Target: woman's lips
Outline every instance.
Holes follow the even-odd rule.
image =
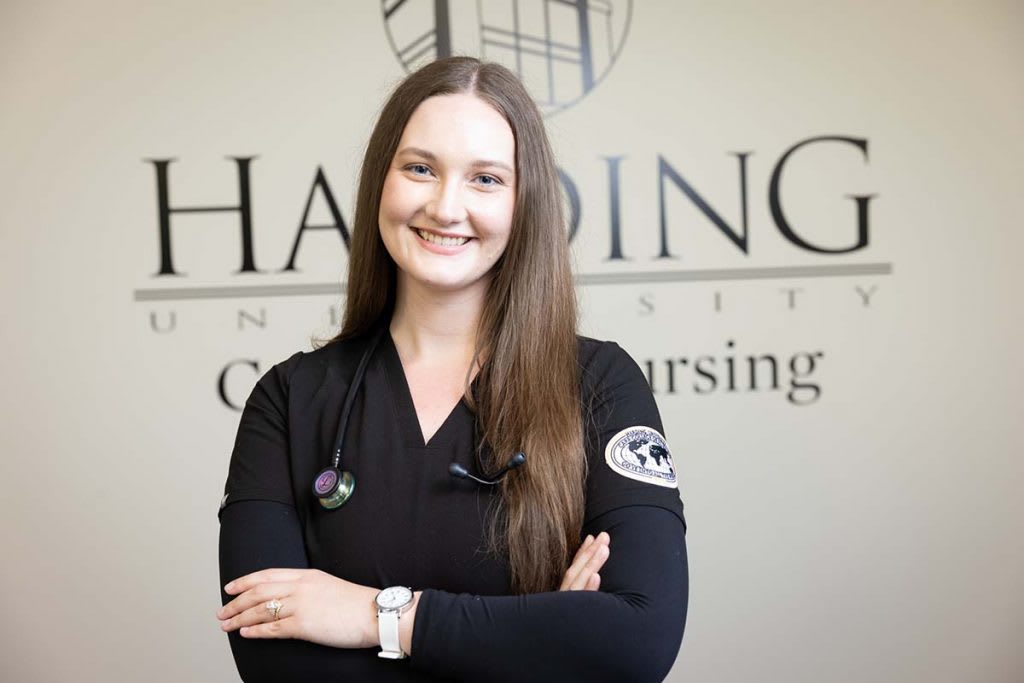
[[[445,255],[450,255],[457,254],[464,251],[473,238],[460,235],[440,233],[410,226],[415,234],[420,245],[430,252]],[[466,240],[460,244],[443,244],[424,237],[423,233],[441,238],[446,238],[446,241],[451,242],[453,238]]]

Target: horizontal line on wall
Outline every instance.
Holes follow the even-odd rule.
[[[806,278],[811,277],[833,277],[875,275],[890,275],[892,271],[892,263],[869,263],[867,264],[843,264],[812,266],[793,266],[672,271],[588,274],[577,275],[577,282],[582,285],[682,282]]]
[[[686,282],[809,278],[814,277],[837,277],[892,274],[892,263],[870,263],[866,264],[837,264],[833,265],[687,270],[581,274],[576,277],[577,283],[582,286]],[[345,287],[340,283],[312,283],[308,284],[247,285],[134,289],[134,301],[168,301],[214,299],[336,295],[343,294]]]
[[[162,301],[208,299],[247,298],[295,296],[339,295],[345,290],[341,283],[311,283],[309,284],[296,284],[217,286],[137,289],[133,292],[135,301]]]

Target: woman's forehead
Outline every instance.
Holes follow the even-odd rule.
[[[514,168],[515,156],[515,139],[509,124],[501,114],[489,104],[478,97],[468,94],[451,94],[431,97],[423,101],[412,114],[405,128],[397,152],[401,153],[411,150],[421,153],[425,151],[439,159],[458,163],[485,160],[498,162]]]

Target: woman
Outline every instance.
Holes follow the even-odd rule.
[[[367,148],[358,191],[345,316],[341,332],[324,347],[283,361],[261,378],[243,410],[222,504],[220,556],[224,606],[217,615],[229,637],[238,669],[245,680],[437,680],[661,680],[678,654],[686,612],[687,576],[682,506],[654,400],[640,369],[617,345],[576,336],[576,307],[557,173],[539,112],[518,79],[503,67],[457,56],[428,64],[401,83],[385,105]],[[525,452],[524,465],[509,459]]]

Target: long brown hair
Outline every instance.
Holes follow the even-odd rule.
[[[393,312],[396,294],[396,268],[379,235],[378,216],[385,178],[408,119],[423,100],[436,95],[467,93],[481,98],[505,117],[515,137],[516,193],[510,237],[505,251],[494,267],[477,333],[476,358],[482,362],[474,392],[467,381],[466,398],[477,415],[482,439],[480,453],[490,472],[499,469],[516,451],[525,451],[529,462],[502,480],[500,501],[489,532],[493,552],[508,551],[513,589],[521,594],[556,589],[578,543],[583,521],[586,466],[583,443],[577,340],[577,306],[569,258],[564,210],[554,159],[540,113],[519,79],[505,67],[467,57],[451,57],[427,64],[400,83],[385,104],[368,143],[361,172],[354,219],[345,313],[341,331],[332,341],[364,335]]]

